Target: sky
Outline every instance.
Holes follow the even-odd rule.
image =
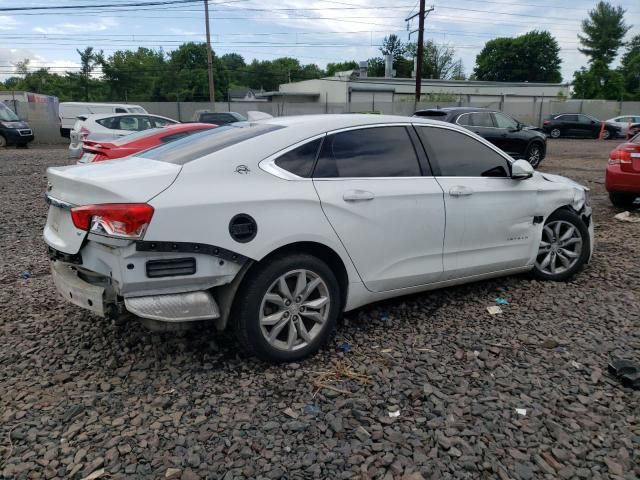
[[[385,36],[395,32],[404,42],[409,39],[409,31],[417,29],[417,18],[408,24],[404,19],[417,11],[418,1],[411,0],[209,0],[213,49],[217,55],[233,52],[241,54],[248,63],[254,58],[264,60],[285,56],[297,57],[303,64],[314,63],[324,68],[328,62],[353,60],[360,61],[380,55],[379,46]],[[49,6],[55,3],[45,0],[0,0],[0,79],[11,75],[17,62],[28,58],[32,67],[48,67],[53,72],[78,69],[79,61],[76,49],[92,46],[108,55],[119,49],[135,49],[139,46],[170,51],[185,41],[205,41],[204,2],[118,8],[94,7],[87,9],[74,8],[61,10],[1,11],[3,8]],[[563,81],[570,82],[574,71],[587,63],[586,58],[577,50],[581,21],[596,4],[596,0],[455,0],[435,0],[426,7],[434,6],[425,23],[425,39],[452,46],[463,62],[466,75],[472,73],[476,56],[488,39],[519,35],[535,29],[550,31],[560,43]],[[612,2],[626,9],[626,23],[633,25],[626,38],[640,33],[640,2],[636,0],[621,0]],[[144,3],[153,0],[56,0],[55,5],[61,6]],[[415,41],[417,34],[413,33],[410,40]]]

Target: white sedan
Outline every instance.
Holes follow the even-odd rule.
[[[136,132],[165,126],[178,123],[178,121],[162,116],[146,114],[147,113],[134,114],[130,113],[116,114],[94,114],[80,115],[74,125],[70,133],[69,157],[75,159],[81,158],[83,151],[83,140],[90,138],[96,140],[103,141],[112,140]]]
[[[626,137],[630,126],[636,124],[640,124],[640,115],[623,115],[606,120],[607,123],[610,123],[620,127],[620,134],[622,137]]]
[[[593,226],[588,189],[562,177],[535,172],[526,160],[514,160],[482,138],[457,125],[416,118],[369,115],[321,115],[269,119],[221,127],[142,152],[140,156],[88,165],[49,168],[47,197],[50,207],[44,237],[49,249],[54,281],[60,293],[69,301],[99,315],[135,314],[147,325],[165,328],[196,321],[213,321],[218,329],[233,327],[242,345],[262,359],[288,362],[311,354],[326,341],[341,313],[378,300],[494,277],[529,271],[538,279],[565,280],[577,273],[590,258],[593,244]]]

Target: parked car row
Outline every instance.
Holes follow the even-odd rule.
[[[526,160],[516,160],[469,129],[470,125],[449,124],[420,118],[352,114],[270,118],[233,124],[201,131],[114,162],[49,168],[47,199],[50,206],[44,236],[51,260],[54,284],[66,300],[103,317],[133,314],[149,326],[174,326],[196,321],[212,322],[218,329],[232,328],[243,346],[262,359],[279,362],[300,359],[318,350],[328,339],[341,313],[386,298],[520,272],[530,272],[540,280],[565,280],[575,275],[592,256],[593,228],[588,189],[563,177],[535,172]]]

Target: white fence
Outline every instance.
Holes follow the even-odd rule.
[[[263,102],[216,102],[213,107],[210,102],[138,102],[150,113],[161,115],[183,121],[191,121],[195,112],[202,109],[212,109],[216,111],[234,111],[244,114],[252,110],[262,111],[274,116],[285,116],[311,114],[327,114],[370,112],[408,116],[420,109],[454,106],[463,106],[484,107],[504,111],[524,123],[539,126],[546,117],[556,112],[586,113],[603,120],[623,114],[631,114],[640,115],[640,102],[624,102],[593,100],[574,100],[558,101],[542,97],[519,99],[507,96],[498,101],[495,96],[483,102],[476,97],[470,102],[465,101],[465,95],[459,101],[418,103],[410,102],[377,102],[337,104],[333,103],[290,103],[285,101]],[[46,124],[39,121],[33,125],[37,143],[67,143],[68,139],[60,138],[57,121],[51,121]],[[29,114],[29,120],[34,122],[34,116]]]

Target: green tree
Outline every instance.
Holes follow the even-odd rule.
[[[247,66],[244,59],[241,55],[234,53],[231,53],[220,56],[220,61],[228,73],[230,87],[242,87],[247,86]]]
[[[625,93],[625,98],[629,100],[640,100],[640,35],[636,35],[628,42],[626,50],[622,58],[621,63],[620,72],[623,78]]]
[[[371,77],[383,77],[385,72],[385,63],[383,58],[379,57],[375,57],[368,60],[368,70],[367,74]]]
[[[583,67],[574,73],[573,88],[573,98],[592,99],[619,100],[624,97],[624,80],[623,76],[619,71],[611,70],[602,62],[596,62],[588,68]]]
[[[630,27],[625,24],[624,19],[625,10],[621,6],[615,7],[605,1],[600,1],[593,10],[589,11],[588,18],[582,21],[582,28],[584,35],[577,34],[583,47],[578,49],[589,58],[590,65],[599,60],[607,66],[614,60],[620,47],[623,45],[623,39]]]
[[[326,76],[333,76],[337,72],[352,70],[356,70],[360,67],[357,62],[352,60],[352,61],[339,62],[335,63],[328,63],[326,69]]]
[[[507,37],[493,39],[487,42],[476,58],[476,65],[474,69],[474,75],[478,80],[495,81],[561,82],[562,78],[560,72],[561,60],[559,56],[560,48],[555,38],[548,31],[532,31],[523,35],[512,38]]]
[[[92,84],[90,76],[98,64],[102,62],[102,51],[94,51],[93,47],[88,46],[83,50],[76,49],[76,50],[80,57],[81,66],[79,75],[72,76],[76,81],[81,84],[84,91],[84,100],[89,102],[89,95],[90,85]]]
[[[383,56],[390,55],[393,57],[394,64],[403,57],[406,50],[405,46],[398,36],[394,34],[390,34],[389,36],[385,36],[382,45],[379,49]]]
[[[112,98],[117,98],[127,100],[152,100],[157,101],[168,100],[162,91],[161,84],[161,78],[169,74],[164,52],[160,50],[156,51],[151,49],[141,47],[134,51],[128,50],[120,50],[115,52],[107,59],[101,57],[101,62],[104,80],[107,86],[108,95]]]

